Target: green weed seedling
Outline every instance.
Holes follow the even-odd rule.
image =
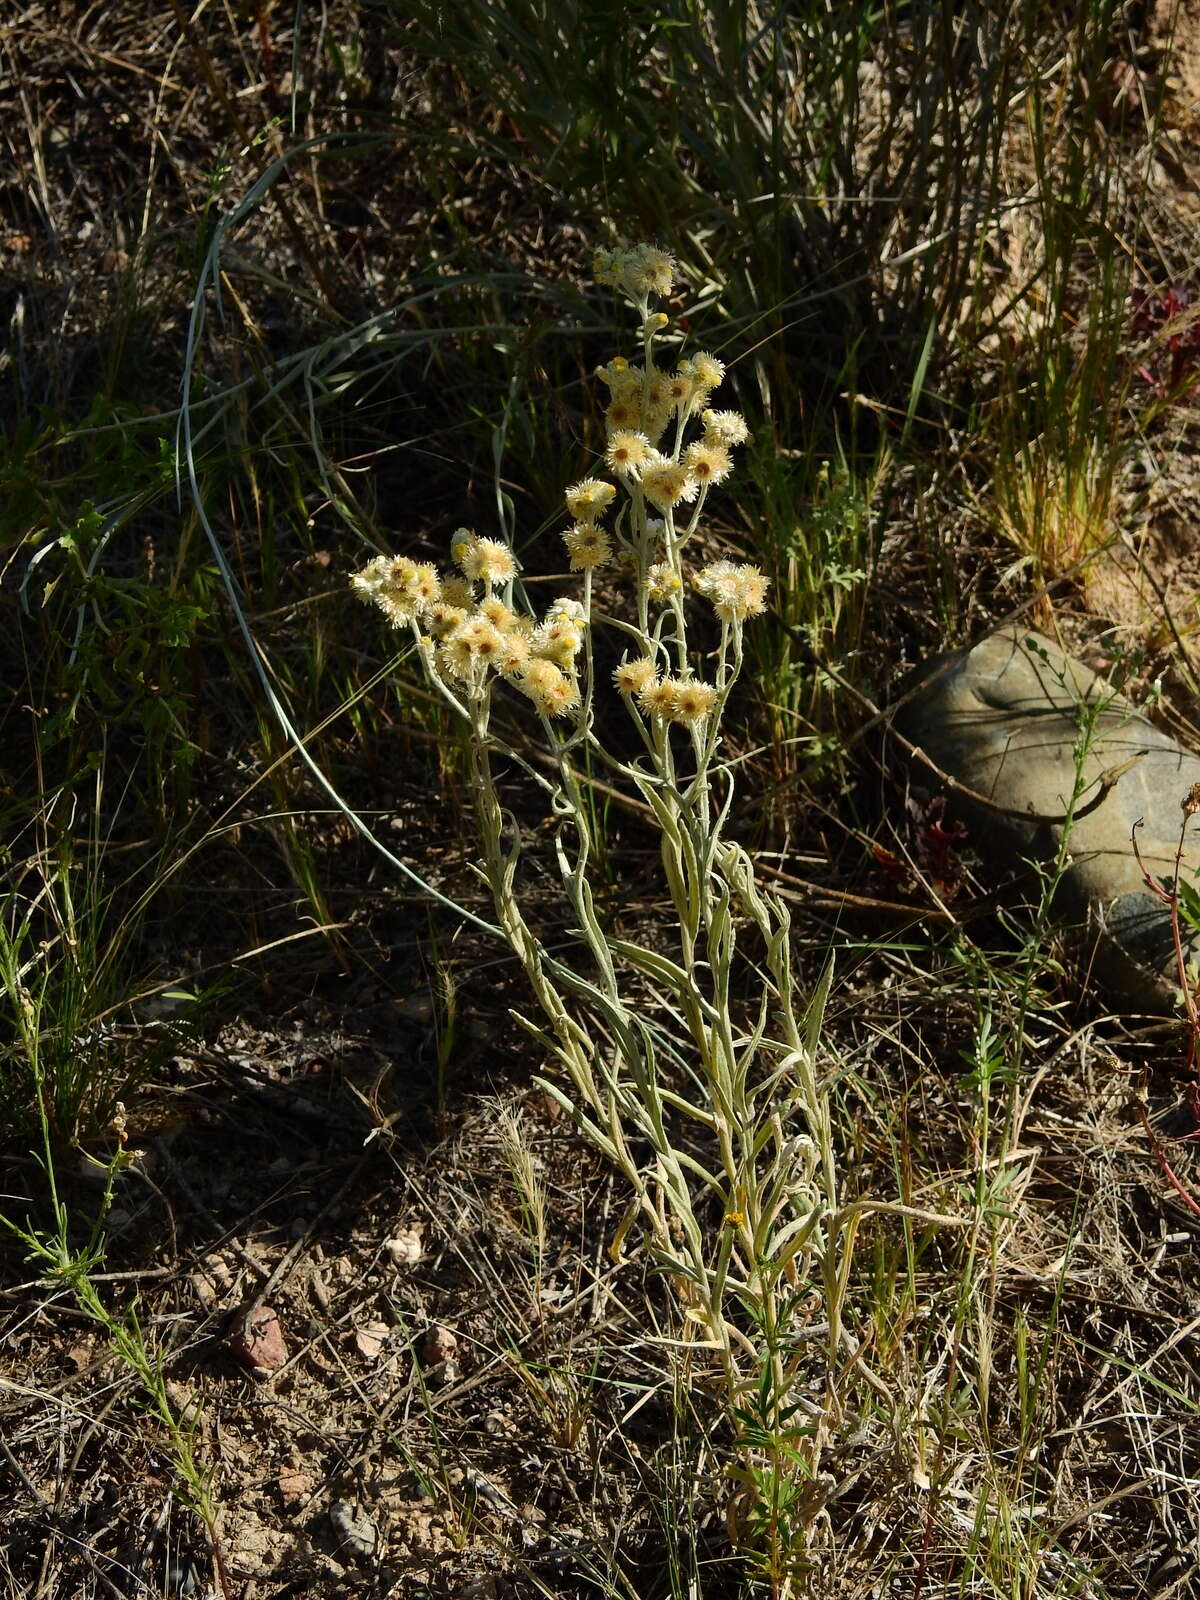
[[[47,1227],[0,1214],[0,1227],[24,1249],[25,1259],[52,1292],[67,1292],[79,1313],[107,1339],[109,1346],[136,1383],[141,1406],[161,1430],[173,1472],[175,1493],[199,1520],[207,1535],[224,1597],[230,1596],[217,1529],[214,1466],[204,1462],[198,1443],[202,1410],[197,1400],[180,1409],[169,1392],[164,1352],[152,1345],[141,1322],[135,1298],[122,1311],[109,1307],[95,1280],[105,1261],[104,1227],[117,1183],[138,1157],[125,1146],[124,1107],[118,1107],[113,1124],[118,1143],[107,1160],[91,1159],[103,1178],[103,1194],[84,1243],[77,1243],[78,1222],[61,1197],[48,1103],[38,1079],[37,1094],[41,1120],[41,1162],[51,1220]]]

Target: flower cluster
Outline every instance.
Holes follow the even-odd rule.
[[[642,244],[626,250],[612,252],[599,248],[593,254],[593,273],[597,283],[619,288],[632,299],[644,304],[652,294],[665,299],[672,291],[677,266],[670,254],[653,246]]]
[[[495,591],[510,588],[518,567],[509,546],[459,528],[451,541],[451,558],[459,574],[440,575],[431,564],[416,564],[406,558],[377,557],[352,578],[353,587],[362,598],[379,606],[395,626],[412,625],[433,665],[446,681],[478,697],[493,676],[501,676],[526,695],[541,715],[554,718],[574,710],[580,703],[577,664],[587,620],[582,606],[570,599],[555,600],[541,623],[519,614]]]
[[[604,416],[609,437],[606,458],[613,471],[621,473],[637,472],[658,457],[657,447],[671,422],[681,425],[694,415],[699,415],[705,428],[704,447],[725,451],[749,437],[744,421],[735,412],[710,412],[707,401],[724,378],[725,365],[712,354],[702,353],[680,361],[673,373],[665,372],[652,362],[638,367],[619,357],[595,370],[609,392]],[[716,420],[712,427],[705,419],[710,416]]]
[[[668,372],[655,361],[655,340],[669,324],[665,314],[650,309],[651,298],[671,293],[676,267],[669,254],[649,245],[595,253],[596,279],[625,293],[642,318],[642,364],[616,357],[597,371],[608,391],[604,467],[615,481],[589,475],[565,490],[569,526],[561,533],[570,570],[584,575],[583,604],[564,599],[554,602],[540,623],[512,609],[517,563],[508,545],[460,528],[451,539],[449,573],[404,557],[376,557],[351,580],[359,595],[380,607],[394,626],[411,626],[446,689],[480,704],[492,681],[499,676],[525,695],[544,717],[559,717],[582,706],[580,680],[591,670],[586,641],[592,598],[592,573],[621,554],[637,584],[641,655],[617,668],[614,682],[635,716],[697,728],[718,710],[730,681],[725,653],[731,641],[740,661],[740,626],[765,611],[768,581],[757,568],[722,560],[705,567],[689,581],[724,623],[716,687],[694,676],[685,634],[683,546],[694,533],[708,491],[731,477],[734,450],[749,438],[746,422],[737,411],[712,409],[711,400],[726,375],[722,361],[704,351],[681,360]],[[676,510],[689,507],[687,527],[676,527]]]
[[[761,615],[766,609],[766,595],[769,582],[756,566],[721,560],[707,566],[695,575],[693,584],[697,591],[712,603],[718,616],[725,622],[741,622]]]
[[[639,1222],[693,1332],[703,1331],[706,1364],[719,1373],[735,1429],[742,1525],[768,1511],[756,1492],[760,1481],[811,1486],[821,1465],[820,1438],[801,1456],[787,1433],[780,1450],[763,1443],[811,1380],[807,1364],[783,1358],[769,1330],[784,1328],[798,1295],[825,1286],[826,1372],[840,1370],[852,1229],[844,1226],[825,1077],[818,1065],[814,1028],[797,1005],[787,909],[758,885],[750,854],[724,832],[735,802],[736,766],[721,751],[722,717],[745,661],[744,624],[766,610],[768,581],[754,565],[689,557],[689,546],[713,544],[700,522],[710,491],[728,480],[748,428],[738,412],[712,408],[725,371],[717,357],[655,358],[670,320],[650,302],[672,292],[676,264],[660,249],[597,251],[596,277],[629,298],[640,321],[638,366],[617,358],[599,370],[607,391],[605,443],[592,472],[566,490],[562,538],[580,599],[556,599],[539,619],[531,615],[512,549],[464,528],[454,534],[446,571],[402,558],[375,558],[352,580],[358,593],[411,633],[435,686],[464,727],[463,753],[478,830],[478,871],[491,890],[497,926],[524,970],[545,1024],[525,1023],[556,1068],[540,1085],[622,1174],[634,1197],[618,1235]],[[678,926],[665,954],[657,918],[652,948],[615,936],[594,895],[595,825],[586,796],[598,767],[605,777],[598,791],[637,798],[659,836],[663,883]],[[553,956],[524,911],[520,818],[504,809],[497,756],[543,787],[554,818],[553,847],[569,909],[565,937],[586,959]],[[509,685],[544,717],[549,772],[541,772],[490,719],[496,685]],[[600,626],[625,649],[611,679],[636,738],[607,745],[592,642]],[[659,1017],[665,1020],[673,1060],[664,1080],[654,1046]],[[743,1424],[746,1394],[762,1395],[770,1426]],[[648,1013],[646,975],[667,977],[662,1005]],[[787,1075],[787,1104],[765,1090]],[[697,1196],[722,1225],[705,1227]],[[561,737],[549,721],[575,712]],[[699,607],[712,608],[699,629],[691,626]],[[834,1410],[832,1378],[821,1403]],[[620,570],[596,576],[615,557]]]
[[[352,577],[352,585],[361,597],[378,605],[395,627],[407,624],[441,599],[441,582],[433,564],[418,564],[405,557],[388,557],[378,556]]]
[[[694,726],[704,721],[712,711],[717,701],[717,690],[713,685],[690,678],[660,677],[653,661],[647,657],[640,657],[616,667],[613,681],[621,694],[630,700],[635,700],[642,710],[654,718]]]

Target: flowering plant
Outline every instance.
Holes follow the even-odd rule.
[[[711,407],[725,369],[712,354],[695,354],[668,372],[656,364],[656,344],[669,321],[652,303],[671,291],[675,265],[665,252],[645,246],[595,255],[596,279],[621,291],[641,323],[641,364],[617,357],[597,372],[608,393],[603,471],[566,489],[564,547],[580,596],[554,600],[539,620],[522,603],[517,562],[507,545],[461,528],[450,543],[451,573],[401,557],[373,559],[353,580],[359,593],[412,635],[433,683],[464,728],[485,876],[505,938],[519,958],[543,1018],[522,1020],[562,1073],[543,1086],[626,1178],[633,1198],[612,1246],[617,1256],[636,1222],[683,1308],[679,1346],[691,1364],[716,1365],[737,1441],[731,1526],[777,1574],[821,1505],[814,1478],[839,1405],[833,1376],[844,1363],[842,1314],[854,1230],[866,1204],[841,1205],[827,1094],[817,1061],[822,998],[798,1008],[793,985],[788,910],[758,886],[749,853],[725,833],[734,797],[734,768],[722,755],[721,720],[742,667],[744,628],[766,611],[767,581],[756,567],[723,558],[690,572],[686,557],[710,493],[729,478],[748,427],[738,413]],[[677,927],[670,950],[624,939],[598,914],[588,876],[594,845],[584,757],[639,799],[659,832],[663,872]],[[493,763],[499,752],[543,788],[557,822],[556,851],[583,961],[560,960],[540,940],[521,910],[521,828],[502,808]],[[597,733],[593,639],[598,626],[615,631],[625,644],[612,683],[633,726],[641,754],[629,760],[610,751]],[[500,740],[492,718],[493,698],[508,687],[539,717],[555,775],[549,779]],[[691,642],[692,592],[714,616],[707,657]],[[623,566],[627,599],[601,614],[596,589]]]

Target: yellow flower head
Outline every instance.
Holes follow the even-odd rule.
[[[539,714],[552,718],[567,713],[579,704],[578,686],[552,662],[544,659],[537,659],[530,662],[518,681],[518,685],[533,703]]]
[[[587,614],[585,608],[579,601],[566,597],[560,597],[554,601],[548,609],[545,620],[547,625],[554,622],[563,621],[570,623],[581,631],[587,627]]]
[[[641,657],[621,664],[614,671],[613,680],[616,687],[624,696],[638,696],[657,676],[655,665],[649,658]]]
[[[467,578],[482,582],[490,588],[500,587],[516,576],[517,567],[512,552],[508,546],[497,540],[485,538],[476,538],[460,563]]]
[[[680,592],[682,588],[681,580],[668,563],[652,563],[647,572],[647,589],[650,599],[656,604],[665,605],[672,596]]]
[[[425,615],[425,623],[432,635],[439,637],[450,633],[467,620],[469,614],[466,608],[448,604],[444,599],[433,604]]]
[[[671,680],[674,684],[674,702],[670,715],[673,721],[693,726],[703,721],[711,712],[716,702],[717,692],[713,685],[690,679],[685,681]]]
[[[605,457],[611,469],[622,476],[637,473],[650,457],[650,443],[645,434],[635,431],[617,431],[610,436]]]
[[[469,611],[474,603],[474,591],[470,582],[462,577],[452,575],[441,579],[441,600],[450,606]]]
[[[649,681],[637,693],[637,700],[642,709],[655,718],[666,719],[671,717],[674,710],[676,690],[676,680],[670,679],[659,680],[656,678]]]
[[[666,380],[666,392],[671,409],[685,415],[696,391],[695,380],[683,365],[673,376]]]
[[[581,523],[574,526],[563,535],[571,569],[575,571],[584,571],[596,568],[611,560],[613,553],[612,543],[606,531],[596,523]]]
[[[583,523],[596,521],[612,501],[616,492],[614,486],[602,480],[587,478],[567,489],[565,498],[569,514],[577,522]]]
[[[495,665],[502,655],[504,636],[496,626],[479,614],[461,625],[453,637],[465,648],[473,659],[487,665]]]
[[[506,632],[502,635],[502,646],[497,662],[497,668],[506,677],[514,679],[519,678],[529,666],[531,658],[531,646],[529,638],[523,632],[514,630]]]
[[[516,620],[514,614],[508,606],[495,595],[488,595],[479,605],[479,614],[503,632],[509,631]]]
[[[769,581],[756,566],[747,564],[739,565],[722,559],[703,569],[695,578],[695,586],[713,605],[719,617],[725,621],[740,622],[760,615],[766,610],[766,598]]]
[[[706,409],[701,414],[701,420],[706,431],[706,440],[730,446],[735,446],[745,443],[749,437],[749,431],[742,415],[735,411],[725,411]]]
[[[631,369],[625,357],[616,356],[608,364],[597,367],[595,373],[614,393],[627,386]]]
[[[582,636],[580,631],[571,621],[554,619],[548,621],[534,634],[533,649],[539,657],[549,660],[562,667],[573,668],[575,660],[582,646]]]
[[[641,470],[642,488],[648,500],[661,509],[665,510],[681,502],[693,500],[696,496],[698,486],[685,466],[668,458],[657,456],[646,463]]]
[[[719,442],[709,442],[707,439],[690,445],[684,453],[683,462],[692,476],[701,487],[720,483],[730,476],[732,469],[732,459],[729,449]]]
[[[594,279],[598,285],[605,286],[617,283],[620,271],[620,255],[599,247],[594,250],[592,263]]]
[[[451,559],[461,570],[466,571],[465,563],[469,557],[471,550],[478,541],[476,536],[469,528],[459,527],[452,536],[450,546],[450,553]]]
[[[716,357],[706,352],[701,352],[691,357],[687,364],[698,390],[710,392],[720,385],[726,372],[725,365]]]

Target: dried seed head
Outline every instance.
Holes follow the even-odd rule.
[[[529,664],[531,657],[531,646],[529,638],[524,632],[514,629],[503,634],[502,648],[497,661],[497,668],[506,677],[512,679],[519,678]]]
[[[418,564],[406,557],[376,557],[350,580],[359,597],[377,604],[394,626],[402,626],[414,620],[439,599],[440,585],[436,571],[430,564]]]
[[[675,262],[669,253],[651,246],[641,245],[630,251],[623,269],[625,283],[636,294],[654,294],[664,298],[670,295],[675,278]]]
[[[641,423],[642,413],[640,404],[636,395],[616,395],[610,403],[605,414],[606,426],[611,433],[625,433],[637,429]]]
[[[441,599],[441,580],[436,568],[430,563],[416,564],[412,580],[413,591],[421,603],[422,611]]]
[[[451,632],[467,620],[469,613],[465,608],[447,603],[444,599],[430,607],[424,619],[430,633],[436,637],[441,637]]]
[[[672,403],[668,389],[668,379],[656,368],[652,367],[643,375],[641,391],[643,406],[648,411],[662,411],[669,415],[672,409]]]
[[[552,662],[545,659],[535,659],[530,662],[518,681],[518,686],[527,696],[541,715],[551,718],[567,713],[579,704],[578,687]]]
[[[463,628],[470,624],[462,624],[444,639],[437,652],[437,664],[442,673],[447,677],[464,681],[470,676],[474,662],[474,656],[468,641],[463,636]]]
[[[666,394],[672,410],[683,414],[687,412],[696,390],[695,380],[689,372],[682,367],[666,381]]]
[[[465,647],[473,658],[487,665],[495,664],[500,657],[505,637],[498,628],[485,617],[478,615],[460,626],[455,636]]]
[[[600,248],[593,252],[593,273],[597,284],[620,288],[633,299],[643,301],[651,294],[666,298],[671,292],[675,275],[675,262],[668,253],[650,245],[640,244],[625,250],[611,251]]]
[[[352,575],[350,581],[352,587],[359,598],[367,602],[374,602],[378,591],[385,579],[390,566],[390,557],[376,556],[364,567]]]
[[[534,634],[533,649],[537,655],[565,668],[572,669],[582,644],[582,632],[569,620],[549,620]]]

